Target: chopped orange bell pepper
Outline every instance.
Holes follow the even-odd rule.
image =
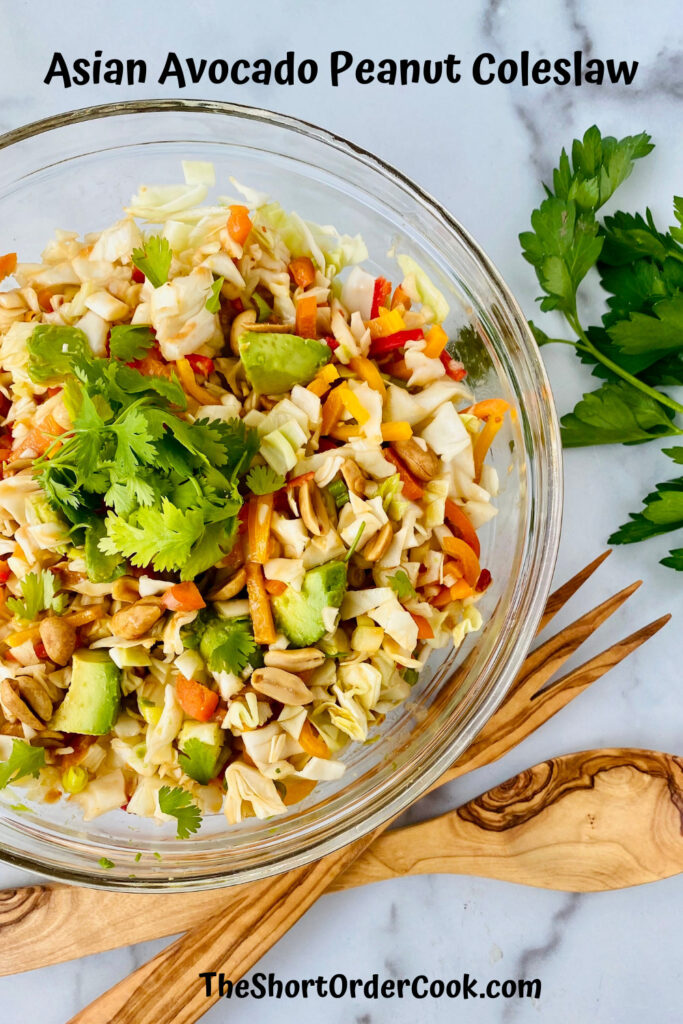
[[[329,432],[329,436],[335,439],[346,443],[361,436],[360,428],[355,425],[339,424]]]
[[[315,338],[317,334],[317,303],[315,295],[303,295],[298,300],[296,306],[296,331],[299,336],[306,338]]]
[[[166,590],[161,599],[162,604],[168,609],[174,611],[187,611],[198,610],[207,606],[197,587],[193,582],[187,581],[175,585]]]
[[[227,227],[228,233],[233,241],[243,246],[252,228],[252,224],[247,207],[240,205],[233,205],[229,207],[229,216],[227,222]]]
[[[288,269],[296,285],[301,288],[306,289],[315,282],[315,268],[310,258],[305,256],[293,259],[290,263]]]
[[[450,587],[450,599],[454,601],[457,600],[462,600],[473,595],[474,591],[473,587],[464,579],[460,579],[455,584]]]
[[[468,543],[460,538],[445,536],[442,541],[443,550],[454,559],[461,567],[461,574],[472,588],[477,583],[481,570],[478,558]]]
[[[323,737],[307,718],[304,722],[298,741],[300,745],[306,753],[319,758],[328,759],[330,756],[330,751]]]
[[[17,254],[13,252],[0,256],[0,282],[6,277],[14,273],[17,265]]]
[[[448,339],[446,332],[438,325],[433,325],[426,335],[426,344],[422,354],[430,358],[438,358],[445,349]]]
[[[475,481],[479,481],[485,458],[488,451],[495,437],[503,425],[504,413],[495,412],[490,414],[486,419],[483,427],[473,443],[473,455],[475,475]]]
[[[431,625],[425,617],[414,613],[410,613],[414,621],[418,628],[418,640],[423,640],[432,639],[434,635]]]
[[[501,399],[486,399],[459,411],[473,415],[481,419],[487,419],[491,416],[503,416],[505,412],[510,409],[509,403]]]
[[[480,554],[480,543],[477,535],[470,521],[463,510],[451,499],[447,499],[445,506],[445,516],[446,520],[457,533],[472,549],[478,558]]]
[[[378,392],[383,398],[386,396],[386,386],[375,363],[363,356],[352,357],[349,363],[351,369],[374,390]]]
[[[396,310],[392,310],[383,313],[379,316],[368,321],[367,325],[370,330],[372,339],[387,337],[397,333],[406,329],[404,321],[400,313]]]
[[[271,493],[250,498],[248,520],[248,537],[249,561],[263,564],[268,560],[270,532],[274,499],[274,495]]]
[[[329,434],[331,429],[337,424],[343,412],[344,406],[341,395],[339,393],[340,388],[338,387],[329,393],[322,407],[322,414],[321,435],[325,435]]]
[[[383,457],[392,463],[396,468],[402,483],[402,493],[405,498],[409,500],[416,500],[420,498],[424,495],[424,490],[418,482],[408,470],[391,448],[381,450]]]
[[[189,717],[199,721],[205,722],[210,720],[218,704],[219,694],[193,679],[188,679],[180,673],[176,681],[176,696],[183,710]]]
[[[281,801],[288,807],[299,802],[306,798],[312,791],[315,787],[317,783],[313,780],[290,777],[281,781],[286,791]]]
[[[252,561],[248,561],[245,566],[250,614],[252,621],[255,641],[259,644],[271,644],[276,640],[276,634],[272,614],[261,565]]]
[[[389,442],[402,441],[409,440],[413,433],[411,425],[405,421],[383,422],[381,426],[382,440]]]
[[[402,305],[406,311],[411,308],[411,300],[408,294],[402,285],[398,285],[394,292],[391,304],[392,311],[397,305]]]
[[[358,424],[363,425],[370,419],[370,414],[358,397],[351,389],[345,381],[337,390],[343,404],[346,409],[356,420]]]

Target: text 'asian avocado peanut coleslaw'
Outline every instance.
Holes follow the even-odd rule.
[[[115,809],[163,821],[175,819],[180,838],[198,830],[202,814],[223,811],[229,823],[278,815],[308,796],[318,783],[342,778],[341,752],[350,741],[361,742],[409,695],[431,650],[458,645],[483,623],[476,604],[492,579],[481,563],[477,530],[495,515],[496,472],[484,459],[509,407],[502,400],[473,401],[465,366],[448,353],[445,299],[411,257],[398,255],[399,284],[362,269],[368,253],[362,240],[310,222],[233,181],[241,199],[205,203],[214,176],[212,165],[188,161],[183,185],[140,188],[119,223],[85,238],[60,230],[37,264],[17,263],[15,253],[0,257],[0,278],[13,276],[18,287],[0,292],[0,786],[18,784],[32,801],[76,801],[86,820]]]

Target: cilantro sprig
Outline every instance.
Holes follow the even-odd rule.
[[[274,492],[282,488],[285,483],[284,477],[267,465],[261,465],[252,467],[246,479],[246,484],[253,493],[257,495],[266,495]]]
[[[162,813],[167,814],[175,818],[177,822],[177,837],[183,840],[199,830],[203,818],[199,809],[193,802],[191,794],[182,788],[163,786],[159,791],[159,806]]]
[[[399,600],[405,600],[416,596],[416,592],[405,570],[399,569],[393,576],[389,577],[388,581],[391,588],[394,592]]]
[[[12,748],[9,759],[0,765],[0,789],[3,789],[23,778],[30,776],[37,778],[41,769],[45,763],[45,753],[43,747],[34,747],[24,741],[14,738]]]
[[[35,620],[42,611],[50,610],[59,615],[63,610],[67,599],[65,595],[56,595],[59,588],[54,574],[46,570],[42,570],[37,573],[29,573],[19,582],[23,600],[12,597],[7,599],[7,606],[12,613],[19,618],[29,621]]]
[[[172,249],[167,239],[162,236],[156,235],[148,238],[142,247],[133,249],[131,260],[134,266],[143,273],[153,286],[157,288],[167,282],[172,258]]]

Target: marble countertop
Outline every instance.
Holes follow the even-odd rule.
[[[484,246],[530,316],[535,314],[536,281],[516,241],[540,195],[538,179],[548,176],[561,147],[595,121],[611,135],[650,131],[658,147],[619,192],[623,209],[642,207],[645,195],[661,225],[671,222],[671,195],[681,192],[683,68],[680,11],[674,0],[646,6],[627,0],[588,4],[587,0],[471,0],[466,4],[427,0],[420,5],[346,0],[344,5],[263,0],[258,9],[206,0],[192,12],[181,0],[167,0],[163,8],[120,0],[115,6],[94,0],[87,6],[64,0],[58,26],[48,0],[0,1],[6,43],[0,69],[0,132],[68,108],[129,98],[182,95],[250,103],[290,113],[332,129],[400,168],[443,202]],[[296,1001],[220,1003],[203,1018],[208,1022],[286,1021],[412,1024],[467,1019],[486,1024],[593,1021],[635,1024],[648,1014],[662,1024],[680,1020],[680,943],[663,941],[679,933],[683,877],[623,892],[592,895],[553,893],[463,877],[435,876],[399,880],[324,898],[262,962],[282,979],[342,972],[352,977],[429,975],[543,979],[540,1002],[498,999],[469,1003],[300,999]],[[279,56],[290,47],[323,63],[331,49],[348,49],[356,56],[442,57],[451,51],[467,61],[485,50],[509,58],[528,48],[535,56],[561,57],[581,48],[585,55],[641,61],[632,87],[458,85],[330,88],[324,75],[316,86],[160,88],[155,79],[134,87],[46,87],[42,81],[55,47],[69,56],[144,56],[153,64],[170,49],[184,56]],[[680,752],[683,712],[680,690],[680,623],[675,622],[498,764],[460,780],[421,803],[412,819],[446,810],[552,754],[620,744]],[[556,577],[559,583],[604,549],[608,534],[670,468],[654,442],[644,448],[571,450],[566,454],[564,526]],[[0,981],[2,1024],[59,1024],[164,945],[150,943]],[[592,652],[667,611],[681,611],[681,577],[657,564],[669,546],[665,538],[616,550],[585,590],[578,612],[639,577],[645,585],[592,644]],[[544,350],[559,411],[568,411],[592,380],[567,349]],[[34,877],[0,866],[0,886],[31,883]]]

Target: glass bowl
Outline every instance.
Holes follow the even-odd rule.
[[[539,352],[519,307],[491,262],[455,219],[420,188],[367,152],[321,129],[278,114],[231,104],[174,100],[111,104],[52,117],[0,137],[0,251],[17,251],[24,262],[36,259],[57,228],[84,233],[101,229],[120,218],[123,207],[141,183],[174,183],[181,180],[181,159],[213,161],[220,193],[231,193],[229,176],[271,195],[306,218],[364,235],[373,270],[395,280],[397,270],[389,252],[408,252],[425,268],[452,304],[447,327],[469,369],[477,397],[503,396],[517,412],[497,437],[491,456],[501,481],[498,516],[482,530],[482,563],[492,572],[493,582],[480,604],[486,625],[459,650],[432,658],[406,704],[394,711],[365,745],[351,744],[344,757],[348,770],[339,782],[323,784],[284,817],[266,822],[253,818],[230,828],[222,815],[207,817],[199,834],[179,842],[173,827],[115,812],[85,824],[68,803],[31,805],[27,810],[12,810],[10,804],[26,798],[19,787],[0,804],[0,859],[62,880],[106,888],[147,891],[209,888],[253,880],[317,859],[374,828],[405,809],[465,750],[502,700],[531,643],[548,593],[558,544],[561,514],[561,456],[554,404]],[[104,856],[115,865],[106,871],[99,862]]]

